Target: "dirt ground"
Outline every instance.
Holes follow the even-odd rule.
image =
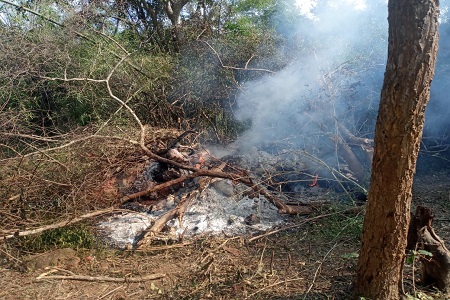
[[[359,237],[363,215],[343,213],[337,208],[323,210],[312,216],[292,218],[291,222],[295,227],[253,240],[249,237],[211,238],[205,237],[179,244],[162,244],[146,251],[122,251],[100,248],[93,250],[80,249],[76,251],[65,250],[42,255],[36,260],[24,263],[25,257],[12,257],[4,251],[0,252],[0,286],[0,299],[194,299],[350,299],[359,243]],[[420,204],[432,207],[434,211],[436,233],[448,243],[450,239],[450,161],[439,156],[421,155],[414,185],[414,206]],[[418,283],[417,271],[413,275],[411,266],[406,266],[404,277],[404,286],[407,291],[422,291],[429,296],[434,294],[430,291],[422,290]],[[154,274],[162,274],[160,278],[152,280],[145,277]],[[56,264],[59,269],[45,269],[46,265]],[[48,276],[70,276],[52,278]],[[111,280],[123,280],[118,283]]]

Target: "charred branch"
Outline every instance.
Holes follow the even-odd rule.
[[[254,190],[254,192],[259,194],[265,197],[269,201],[276,207],[277,207],[280,214],[290,214],[307,215],[312,213],[312,208],[306,204],[299,205],[293,206],[295,205],[288,205],[283,201],[270,192],[264,187],[257,184],[249,184],[245,183]]]
[[[353,173],[358,182],[361,183],[364,181],[365,173],[364,168],[360,161],[349,146],[342,138],[338,137],[337,140],[338,148],[338,152],[341,157],[347,162],[349,168]]]
[[[359,183],[365,182],[364,181],[366,173],[365,170],[364,165],[370,165],[373,157],[373,140],[371,139],[358,137],[351,133],[349,129],[342,124],[338,124],[339,135],[334,137],[333,140],[337,145],[338,149],[338,153],[347,164],[350,170],[353,174]],[[353,150],[352,148],[359,147],[363,153],[363,157],[359,158],[358,157]]]
[[[351,145],[355,145],[369,147],[367,148],[373,147],[373,139],[363,138],[355,136],[354,134],[350,132],[350,130],[340,123],[338,126],[339,128],[339,132],[346,142]]]
[[[344,126],[345,125],[339,124],[339,132],[342,137],[348,145],[352,146],[356,146],[360,147],[364,155],[364,162],[366,165],[370,165],[372,161],[373,157],[373,143],[374,143],[373,139],[363,138],[355,136],[355,135],[348,130],[349,129]]]
[[[188,207],[192,200],[196,198],[200,193],[206,189],[211,182],[212,178],[208,177],[204,177],[199,180],[199,188],[188,194],[183,197],[177,206],[173,209],[169,211],[159,218],[145,233],[142,238],[137,244],[137,248],[142,248],[146,246],[151,244],[151,242],[156,235],[163,230],[167,222],[177,217],[181,228],[183,216]],[[225,166],[225,164],[222,164],[214,170],[221,171]]]

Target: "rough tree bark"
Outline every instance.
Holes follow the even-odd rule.
[[[402,265],[406,247],[408,227],[410,220],[411,193],[417,158],[423,129],[425,108],[428,101],[431,81],[433,76],[438,45],[438,26],[439,2],[432,0],[390,0],[388,6],[389,38],[388,57],[375,134],[375,144],[371,182],[363,229],[362,245],[357,268],[357,278],[355,284],[355,295],[373,299],[400,299],[399,285]]]

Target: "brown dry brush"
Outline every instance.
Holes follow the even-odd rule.
[[[166,105],[160,101],[146,101],[153,96],[151,88],[144,89],[144,93],[139,93],[140,87],[128,78],[136,78],[130,65],[120,72],[113,71],[105,75],[114,87],[95,84],[83,79],[71,82],[62,80],[57,81],[45,77],[52,72],[64,74],[68,71],[73,73],[82,72],[78,67],[70,64],[72,53],[66,48],[60,46],[56,52],[48,52],[56,46],[48,40],[51,36],[37,41],[28,36],[24,38],[14,30],[9,37],[12,42],[1,46],[4,58],[10,55],[20,53],[18,59],[4,59],[8,63],[0,67],[0,81],[7,80],[8,84],[0,91],[7,101],[0,103],[0,181],[0,198],[4,199],[0,208],[0,225],[2,229],[30,228],[78,215],[83,212],[118,205],[118,198],[109,185],[108,179],[119,169],[126,169],[138,165],[144,161],[142,153],[136,152],[136,145],[116,137],[135,138],[139,130],[128,125],[128,119],[124,121],[123,106],[116,102],[105,104],[117,93],[126,97],[125,103],[131,101],[138,109],[140,102],[159,109],[146,109],[151,112],[150,116],[142,116],[144,120],[155,119],[163,120],[159,116],[168,116],[165,126],[174,126],[180,117],[180,111]],[[105,121],[100,127],[80,127],[69,119],[60,118],[59,112],[50,107],[43,109],[34,109],[28,105],[29,98],[34,96],[40,99],[42,93],[45,102],[59,106],[54,97],[66,97],[70,103],[78,103],[72,98],[76,96],[84,101],[94,95],[97,100],[90,103]],[[173,138],[170,134],[176,130],[154,130],[148,133],[146,143]],[[77,49],[82,48],[70,34],[64,38],[77,45]],[[89,140],[92,136],[97,135],[100,130],[105,137]],[[92,62],[91,68],[100,69],[105,66]],[[27,48],[27,53],[19,52]]]
[[[74,147],[67,148],[47,154],[31,143],[30,139],[13,137],[11,142],[20,145],[13,148],[12,144],[2,143],[1,147],[2,153],[0,160],[1,177],[0,196],[3,200],[0,212],[2,229],[19,228],[34,226],[79,212],[81,207],[85,210],[97,209],[111,204],[103,198],[95,197],[95,191],[108,171],[111,163],[124,160],[118,154],[120,148],[127,146],[110,143],[93,144],[89,143],[81,143]],[[8,149],[16,149],[15,157],[4,155]],[[25,156],[27,152],[35,152],[35,155]],[[4,142],[6,138],[0,134]],[[21,148],[21,153],[16,152]]]
[[[3,230],[34,227],[78,215],[84,212],[110,207],[119,204],[116,195],[107,192],[108,184],[108,178],[119,168],[127,168],[137,164],[143,159],[136,151],[133,145],[115,140],[102,139],[101,142],[85,140],[66,147],[49,152],[45,151],[51,146],[62,145],[66,141],[81,139],[87,136],[85,132],[62,137],[44,145],[39,145],[33,141],[34,136],[8,133],[0,133],[1,143],[0,171],[1,177],[0,196],[3,200],[0,212],[2,216],[0,225]]]
[[[104,127],[102,136],[97,135],[93,128],[81,132],[56,136],[39,136],[31,134],[23,134],[19,130],[1,133],[2,145],[2,154],[13,151],[1,159],[1,166],[5,184],[0,189],[0,195],[7,200],[0,212],[4,215],[2,227],[7,229],[28,228],[81,214],[85,212],[119,205],[126,201],[165,189],[197,177],[215,177],[229,179],[243,183],[253,190],[254,195],[261,194],[279,209],[280,213],[295,214],[309,214],[313,210],[307,205],[290,206],[269,191],[245,170],[236,168],[232,171],[225,172],[218,169],[200,168],[164,156],[171,149],[170,142],[181,135],[177,130],[159,130],[143,125],[133,109],[128,106],[109,89],[110,96],[121,104],[137,122],[141,129],[121,128],[122,137],[113,132],[108,132],[108,126]],[[120,173],[127,175],[139,173],[149,159],[189,172],[188,174],[139,192],[121,198],[116,177]],[[171,213],[171,217],[179,216],[183,210]],[[108,85],[110,76],[105,81]],[[157,232],[163,227],[159,226]],[[185,209],[184,204],[180,209]]]
[[[66,147],[49,152],[33,148],[31,152],[8,158],[3,158],[2,170],[5,177],[5,183],[0,191],[2,195],[7,201],[0,212],[4,215],[2,226],[3,230],[9,231],[21,228],[31,228],[61,219],[70,219],[87,211],[98,210],[113,206],[117,207],[128,200],[171,188],[175,185],[199,177],[209,178],[216,177],[229,179],[241,182],[247,185],[257,194],[262,194],[279,209],[280,213],[308,214],[312,210],[306,206],[289,206],[250,177],[246,171],[237,169],[233,172],[224,172],[220,170],[224,167],[210,169],[206,168],[200,169],[196,166],[178,162],[158,155],[147,147],[168,144],[160,137],[155,137],[162,134],[155,131],[149,136],[139,148],[125,141],[110,140],[106,137],[101,139],[100,144],[88,139],[71,147]],[[147,163],[149,158],[182,169],[189,170],[188,174],[130,195],[120,197],[120,190],[117,175],[121,173],[140,173]],[[169,213],[170,216],[160,221],[162,225],[151,230],[157,232],[161,230],[164,224],[172,218],[183,214],[187,206],[179,204],[176,211]],[[165,131],[166,139],[175,131]],[[145,145],[146,140],[152,143]],[[197,194],[187,196],[191,198]],[[21,139],[26,139],[25,134]]]

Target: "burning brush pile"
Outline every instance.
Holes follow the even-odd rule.
[[[248,147],[237,142],[227,148],[195,144],[199,135],[193,131],[179,132],[173,129],[155,129],[140,124],[141,129],[138,133],[134,128],[121,130],[120,134],[107,131],[101,136],[85,131],[83,136],[64,136],[47,139],[18,155],[12,155],[3,166],[6,182],[0,191],[8,200],[3,208],[9,217],[2,219],[4,240],[38,233],[62,227],[95,217],[108,215],[98,223],[101,239],[115,248],[144,247],[155,241],[178,241],[194,236],[218,234],[228,236],[259,233],[289,221],[289,215],[309,215],[318,207],[336,200],[355,201],[364,199],[364,157],[370,157],[371,140],[358,138],[342,128],[338,138],[330,134],[307,147],[295,147],[286,139]],[[35,140],[34,135],[22,135],[24,139]],[[47,225],[36,227],[37,221]],[[14,135],[9,142],[14,145]]]
[[[200,145],[184,146],[179,144],[196,132],[187,131],[171,141],[151,146],[151,151],[146,151],[145,162],[136,168],[119,170],[110,181],[110,185],[116,187],[121,197],[121,207],[125,211],[98,224],[103,238],[109,245],[120,248],[143,247],[150,245],[154,240],[173,241],[181,241],[185,238],[202,235],[221,235],[230,236],[255,233],[265,231],[289,220],[288,215],[303,215],[310,214],[316,206],[332,200],[336,195],[334,191],[341,189],[346,180],[331,180],[320,175],[319,169],[326,169],[329,173],[331,168],[316,160],[303,151],[265,151],[254,148],[240,155],[237,149],[226,151],[212,147],[208,149]],[[353,193],[357,199],[363,199],[360,195]],[[342,174],[342,178],[352,181]]]

